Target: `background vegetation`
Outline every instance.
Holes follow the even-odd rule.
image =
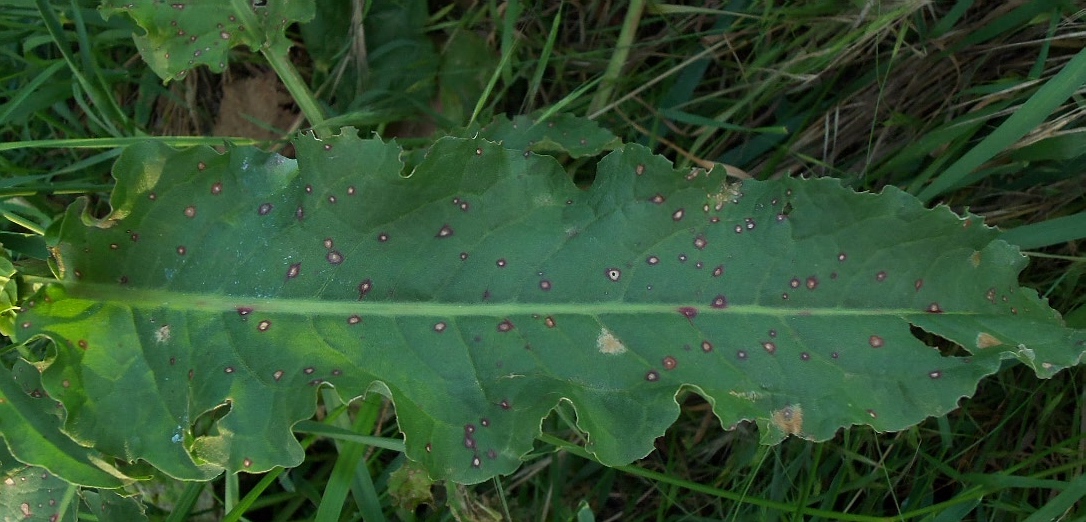
[[[315,21],[290,28],[293,62],[323,105],[328,126],[350,125],[417,147],[458,127],[503,113],[561,111],[593,117],[627,141],[644,143],[684,167],[722,162],[739,174],[760,178],[794,175],[840,177],[859,190],[896,184],[927,201],[981,214],[1034,258],[1024,277],[1076,326],[1086,327],[1086,257],[1078,250],[1086,233],[1086,107],[1083,97],[1086,10],[1072,1],[773,1],[743,0],[681,4],[595,0],[567,2],[355,0],[319,3]],[[140,488],[152,519],[249,520],[572,520],[1022,520],[1083,519],[1086,484],[1086,397],[1080,368],[1040,382],[1028,370],[1010,365],[947,416],[892,435],[856,427],[821,445],[793,439],[774,447],[761,447],[751,425],[724,431],[698,396],[683,397],[683,414],[650,456],[630,467],[608,468],[591,461],[567,426],[572,412],[560,408],[547,422],[536,454],[517,474],[471,488],[437,484],[430,502],[414,508],[397,474],[400,454],[371,448],[362,470],[347,469],[333,439],[307,435],[308,458],[301,467],[261,476],[226,477],[208,486],[157,481]],[[200,68],[166,85],[141,61],[130,36],[138,29],[124,16],[103,20],[91,0],[0,0],[0,188],[1,242],[22,273],[48,274],[42,233],[76,195],[91,195],[99,209],[107,210],[111,163],[131,137],[166,136],[171,144],[253,142],[291,154],[286,138],[309,125],[260,54],[237,49],[222,76]],[[350,408],[348,427],[384,437],[397,434],[391,406],[371,397]],[[1053,77],[1075,95],[1052,97]],[[9,366],[16,352],[0,347],[0,356]]]

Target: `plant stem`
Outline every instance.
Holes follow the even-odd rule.
[[[283,83],[314,130],[317,137],[324,137],[330,134],[329,130],[322,128],[325,118],[318,102],[297,70],[288,58],[289,45],[267,45],[268,39],[267,35],[261,35],[261,41],[265,42],[260,46],[260,50],[269,64]],[[246,0],[231,0],[231,4],[235,13],[245,26],[256,28],[261,27],[250,6]]]
[[[325,119],[322,109],[314,96],[294,66],[287,58],[285,53],[277,53],[274,48],[263,48],[262,53],[281,80],[309,122],[317,137],[326,137],[332,132],[323,126]]]

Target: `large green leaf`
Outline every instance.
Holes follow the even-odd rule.
[[[409,177],[402,176],[399,146],[346,133],[322,141],[306,135],[296,140],[297,161],[249,148],[175,150],[154,142],[130,147],[117,162],[112,214],[98,221],[75,205],[53,232],[59,282],[46,287],[17,319],[19,337],[45,336],[55,341],[55,357],[42,364],[44,388],[67,409],[66,432],[101,451],[128,459],[143,459],[177,478],[204,478],[220,469],[257,471],[298,464],[303,452],[289,429],[314,413],[316,386],[331,385],[346,399],[375,389],[393,398],[409,456],[435,477],[471,483],[516,470],[540,429],[540,421],[562,399],[574,405],[590,451],[610,465],[643,457],[679,413],[674,395],[685,386],[708,398],[724,426],[756,419],[767,444],[792,434],[819,441],[854,423],[895,431],[950,410],[1004,359],[1017,358],[1043,378],[1080,361],[1086,332],[1071,329],[1031,290],[1019,288],[1015,279],[1027,260],[975,216],[959,217],[943,206],[930,211],[899,189],[859,195],[828,179],[727,183],[719,172],[679,171],[641,146],[629,145],[603,158],[591,189],[578,190],[554,159],[479,139],[440,139]],[[971,354],[952,357],[927,344],[925,331],[952,340]]]
[[[225,67],[230,48],[240,45],[246,45],[255,50],[268,48],[278,55],[285,55],[292,43],[283,33],[290,23],[308,21],[314,17],[314,4],[311,0],[101,0],[101,11],[106,18],[120,12],[130,15],[146,33],[133,36],[142,57],[159,76],[166,80],[182,77],[188,70],[200,65],[207,65],[213,72],[221,72]]]

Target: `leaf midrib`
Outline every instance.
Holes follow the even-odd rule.
[[[253,312],[301,315],[347,316],[353,314],[366,316],[415,317],[499,317],[533,315],[620,315],[681,314],[681,309],[688,307],[696,309],[698,318],[704,315],[721,316],[803,317],[816,316],[871,316],[905,317],[929,314],[912,308],[791,308],[756,305],[730,305],[719,310],[699,301],[641,303],[616,301],[552,303],[542,302],[467,303],[448,302],[368,301],[258,297],[134,288],[119,288],[116,283],[109,284],[61,281],[40,277],[26,277],[37,282],[63,287],[69,297],[133,308],[186,310],[208,312],[236,312],[240,308],[251,308]],[[964,310],[939,314],[957,316],[979,316],[979,312]]]

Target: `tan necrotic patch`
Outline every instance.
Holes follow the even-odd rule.
[[[801,405],[796,404],[792,405],[788,405],[771,413],[770,421],[776,428],[789,435],[801,435],[803,427],[803,411]]]
[[[600,353],[611,355],[616,355],[625,353],[627,351],[627,347],[615,336],[611,332],[605,328],[602,328],[597,339],[597,347]]]
[[[984,349],[989,348],[1003,344],[997,337],[985,332],[979,332],[976,338],[976,345],[978,349]]]

